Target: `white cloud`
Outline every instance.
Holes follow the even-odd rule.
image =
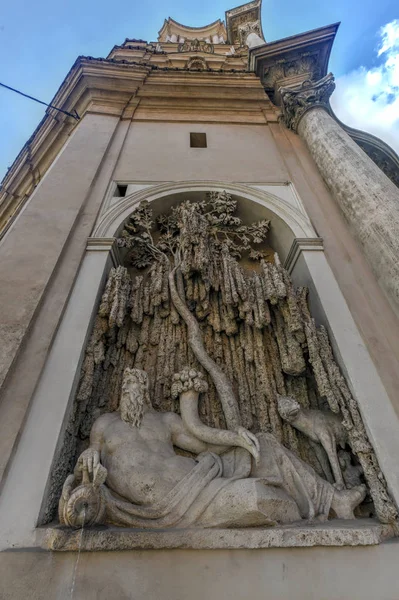
[[[380,43],[377,54],[382,60],[380,66],[370,69],[362,67],[336,79],[336,89],[331,98],[331,105],[338,118],[351,127],[372,133],[385,141],[399,153],[399,20],[396,19],[379,29]]]

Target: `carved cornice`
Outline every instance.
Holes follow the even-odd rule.
[[[119,249],[116,243],[116,238],[112,237],[108,238],[101,238],[89,237],[87,241],[87,251],[96,252],[105,252],[110,254],[114,268],[122,263]]]
[[[316,237],[314,238],[295,238],[287,256],[284,264],[284,268],[291,274],[293,270],[298,259],[302,252],[315,252],[324,252],[323,238]]]
[[[185,68],[163,68],[153,65],[87,57],[80,57],[75,63],[51,103],[71,113],[75,108],[82,119],[78,121],[47,108],[45,116],[28,142],[24,146],[6,175],[0,187],[0,237],[5,234],[39,182],[48,170],[72,132],[82,121],[86,113],[96,113],[123,119],[160,120],[193,121],[199,118],[208,121],[212,119],[216,122],[236,122],[266,124],[265,115],[271,106],[258,79],[254,74],[239,69],[221,71],[226,57],[221,58],[218,70],[210,68],[215,55],[209,54],[193,54],[197,61],[192,60],[187,64],[189,56],[176,53]],[[193,85],[198,103],[193,103]],[[220,93],[215,95],[215,85]]]
[[[168,19],[165,19],[164,23],[158,34],[158,42],[170,42],[172,37],[175,36],[177,42],[181,38],[192,40],[193,38],[204,39],[208,38],[211,39],[215,36],[222,37],[226,40],[226,29],[223,22],[219,19],[207,25],[200,27],[193,27],[182,24],[169,17]]]
[[[306,112],[315,107],[324,107],[329,113],[330,109],[329,104],[329,99],[335,88],[334,76],[330,73],[317,82],[305,81],[299,86],[291,88],[280,88],[279,91],[282,101],[282,112],[283,120],[287,127],[296,132],[300,121]]]
[[[328,74],[328,62],[331,50],[339,24],[337,23],[249,49],[249,68],[259,76],[269,98],[277,105],[282,104],[278,91],[280,87],[292,87],[297,86],[307,80],[316,81]]]

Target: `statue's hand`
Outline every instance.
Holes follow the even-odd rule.
[[[80,456],[78,460],[78,464],[77,465],[79,470],[83,471],[87,471],[89,474],[93,474],[96,468],[100,463],[100,456],[98,451],[90,447],[84,451]]]
[[[252,433],[243,427],[239,426],[236,431],[238,435],[242,438],[244,442],[241,447],[245,447],[251,454],[254,458],[257,465],[260,457],[260,446],[258,438]]]

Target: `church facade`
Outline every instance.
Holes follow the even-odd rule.
[[[399,157],[383,141],[341,123],[328,104],[335,85],[328,66],[338,23],[270,43],[265,40],[260,17],[261,0],[227,10],[224,19],[197,29],[166,19],[155,42],[131,39],[113,48],[107,58],[78,57],[51,103],[67,112],[49,109],[5,176],[0,193],[0,596],[7,598],[161,598],[170,599],[230,597],[396,599],[396,565],[398,553],[399,457]]]

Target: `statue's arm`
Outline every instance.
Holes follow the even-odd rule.
[[[103,415],[97,419],[93,425],[90,434],[90,445],[79,457],[77,464],[77,470],[82,471],[87,470],[89,474],[93,473],[96,468],[100,463],[100,454],[103,441],[103,436],[105,428],[108,422],[108,415]]]
[[[180,394],[180,410],[183,423],[188,432],[197,439],[207,444],[218,446],[223,446],[225,451],[229,447],[242,447],[249,451],[254,457],[257,463],[259,459],[259,442],[256,436],[242,427],[238,427],[236,431],[218,429],[206,426],[201,420],[198,413],[198,394],[193,390],[189,390]]]
[[[184,450],[197,454],[207,451],[219,454],[226,451],[226,446],[210,444],[202,441],[193,435],[185,426],[181,418],[177,414],[171,413],[165,413],[165,420],[171,433],[173,445]]]
[[[202,422],[198,413],[198,405],[200,393],[206,392],[208,387],[206,382],[202,373],[190,368],[185,367],[180,373],[174,374],[171,391],[174,398],[179,397],[181,418],[187,432],[196,439],[208,445],[217,446],[222,446],[226,449],[230,447],[241,447],[247,450],[255,459],[258,463],[260,449],[259,442],[255,435],[237,424],[234,430],[225,430],[209,427]],[[223,390],[226,392],[230,386]]]

